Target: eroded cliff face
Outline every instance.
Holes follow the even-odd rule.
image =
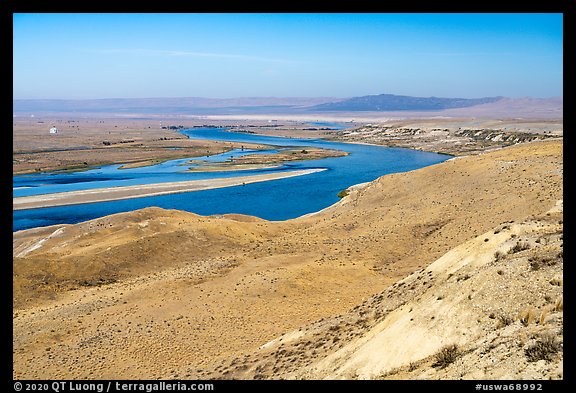
[[[470,126],[458,127],[458,122],[453,123],[447,122],[443,128],[441,121],[437,124],[422,124],[406,122],[406,124],[381,124],[367,125],[339,131],[332,135],[335,140],[363,142],[389,146],[413,148],[460,156],[484,152],[488,149],[496,149],[522,143],[555,138],[562,134],[562,126],[548,123],[538,124],[535,130],[527,131],[517,130],[514,124],[497,125],[486,122],[486,127],[481,127],[482,122],[478,122],[480,127]]]

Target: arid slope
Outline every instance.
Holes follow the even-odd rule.
[[[344,314],[375,294],[394,289],[389,286],[413,274],[429,274],[422,270],[451,250],[502,225],[545,214],[562,198],[562,140],[550,140],[522,144],[484,154],[459,158],[407,173],[388,175],[366,185],[355,187],[343,201],[318,213],[286,222],[270,222],[243,216],[209,217],[154,208],[110,216],[75,225],[65,225],[20,232],[14,234],[14,378],[114,378],[295,377],[378,377],[403,364],[389,364],[369,371],[342,360],[323,370],[320,357],[329,355],[326,348],[309,348],[298,357],[308,360],[289,370],[268,365],[261,369],[252,369],[268,358],[257,348],[287,333]],[[449,303],[464,294],[456,286],[441,295]],[[338,346],[361,347],[345,334]],[[371,331],[373,323],[366,319],[358,336]],[[314,363],[316,368],[305,374],[295,367]],[[420,352],[414,361],[436,350],[431,346],[428,353]],[[387,304],[391,311],[399,305]]]
[[[563,201],[559,202],[545,214],[530,217],[519,222],[510,221],[456,247],[428,266],[418,270],[340,316],[326,319],[288,333],[265,344],[249,356],[224,363],[215,368],[211,378],[265,379],[270,378],[295,379],[478,379],[528,380],[563,379]]]

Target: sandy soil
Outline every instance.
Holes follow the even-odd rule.
[[[277,378],[281,377],[402,378],[490,378],[496,375],[551,377],[558,378],[557,359],[527,364],[524,351],[538,339],[542,325],[556,330],[562,313],[556,302],[560,293],[558,277],[562,263],[543,263],[538,276],[526,271],[531,254],[511,255],[525,258],[497,260],[483,257],[477,265],[466,259],[466,251],[485,243],[514,248],[514,240],[493,231],[519,236],[542,227],[540,244],[532,237],[526,239],[532,248],[549,243],[550,257],[557,259],[560,241],[559,212],[545,218],[563,194],[563,144],[561,139],[522,143],[482,154],[458,158],[407,173],[388,175],[354,190],[335,205],[316,214],[283,222],[271,222],[244,216],[202,217],[188,213],[152,208],[110,216],[74,225],[62,225],[17,232],[13,236],[13,377],[29,379],[164,378]],[[412,301],[417,323],[410,337],[430,337],[432,344],[407,351],[405,367],[387,360],[380,344],[400,339],[405,329],[396,334],[384,328],[395,314],[404,322]],[[536,303],[534,295],[554,306],[540,324],[528,323],[529,330],[520,329],[520,318],[507,330],[494,331],[488,308],[491,291],[498,297],[497,310],[513,313],[530,304],[542,312],[545,303]],[[467,369],[446,367],[431,375],[429,365],[438,346],[454,341],[468,353]],[[474,372],[510,353],[518,360],[502,363],[503,372],[489,374],[498,367],[491,365],[483,375]],[[529,276],[538,277],[525,298],[506,296],[521,291]],[[454,281],[467,273],[478,288],[455,286]],[[458,324],[465,315],[463,326],[470,339],[459,338]],[[364,361],[370,356],[380,356],[370,370]],[[512,351],[517,334],[525,337],[517,351]],[[470,294],[473,302],[449,310]],[[321,330],[308,329],[322,323],[331,333]],[[289,337],[298,348],[281,344]],[[484,256],[494,255],[490,248],[481,248]],[[505,232],[503,226],[518,223]],[[339,347],[351,350],[336,354]]]
[[[547,213],[498,226],[452,249],[428,266],[418,270],[339,316],[319,321],[286,334],[273,340],[239,361],[222,362],[211,374],[211,378],[354,379],[481,379],[522,380],[562,379],[563,307],[562,275],[563,269],[563,202],[559,201]],[[455,348],[450,359],[440,356],[446,348]],[[539,342],[548,342],[547,346],[537,346]]]
[[[230,178],[220,178],[174,182],[158,183],[139,185],[102,188],[47,194],[13,198],[13,210],[18,210],[57,206],[100,202],[170,194],[244,185],[252,183],[268,181],[305,175],[321,171],[323,169],[309,169],[285,172],[271,173]]]
[[[172,125],[176,126],[191,127],[202,125],[204,121],[170,119],[92,118],[84,118],[76,116],[60,117],[13,118],[13,174],[55,170],[81,170],[96,166],[118,163],[124,163],[141,166],[164,160],[217,154],[241,147],[258,150],[271,148],[265,145],[227,142],[191,140],[174,130],[160,128]],[[231,125],[231,123],[217,120],[210,125]],[[50,134],[49,130],[53,125],[59,129],[58,134]]]

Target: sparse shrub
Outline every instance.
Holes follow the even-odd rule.
[[[100,277],[98,279],[92,280],[84,280],[78,283],[80,284],[78,285],[90,287],[91,286],[100,286],[108,284],[111,284],[116,282],[116,280],[112,278],[108,278]]]
[[[504,253],[500,251],[496,251],[494,255],[495,261],[498,261],[504,257],[505,255]]]
[[[540,360],[544,360],[549,361],[553,360],[555,354],[559,352],[562,348],[561,344],[554,335],[550,334],[545,334],[540,336],[536,343],[529,347],[525,349],[525,354],[529,362],[535,362]]]
[[[557,259],[544,257],[540,256],[533,256],[528,259],[530,263],[531,270],[536,271],[545,266],[552,266],[556,264],[557,263]]]
[[[509,325],[513,323],[514,321],[514,319],[508,315],[504,314],[500,314],[498,317],[498,321],[497,328],[501,328]]]
[[[541,265],[539,260],[537,259],[532,259],[531,257],[532,260],[529,259],[530,263],[530,266],[532,271],[536,271],[540,269]]]
[[[526,250],[530,248],[530,245],[526,242],[522,242],[518,241],[515,246],[511,248],[508,252],[510,254],[516,253],[519,252]]]
[[[441,369],[446,367],[455,361],[461,354],[457,345],[452,343],[451,345],[447,345],[440,349],[440,350],[435,356],[435,363],[431,366],[441,368]]]
[[[463,281],[467,280],[472,277],[468,274],[466,274],[462,276],[458,276],[457,281],[458,282],[462,280]],[[424,284],[426,283],[425,281]]]
[[[341,191],[337,194],[338,198],[343,198],[349,195],[349,191],[346,189]]]

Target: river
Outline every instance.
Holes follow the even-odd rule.
[[[385,174],[408,171],[435,164],[450,159],[448,155],[399,148],[331,142],[319,139],[304,139],[273,137],[229,132],[222,128],[195,128],[180,131],[191,138],[230,141],[271,145],[275,146],[275,150],[291,147],[316,147],[347,151],[349,156],[287,163],[277,168],[226,172],[182,172],[190,166],[185,164],[191,159],[170,160],[153,166],[128,169],[117,169],[122,165],[110,165],[81,172],[63,173],[54,172],[13,176],[13,197],[96,188],[237,176],[298,169],[323,168],[328,170],[307,175],[241,186],[209,190],[86,204],[13,211],[13,231],[37,227],[65,223],[75,223],[115,213],[130,211],[151,206],[188,211],[203,215],[238,213],[256,216],[269,220],[286,220],[323,209],[338,201],[338,192],[352,185],[371,181]],[[196,160],[225,161],[232,156],[255,153],[249,150],[234,150],[220,155],[194,158]]]

